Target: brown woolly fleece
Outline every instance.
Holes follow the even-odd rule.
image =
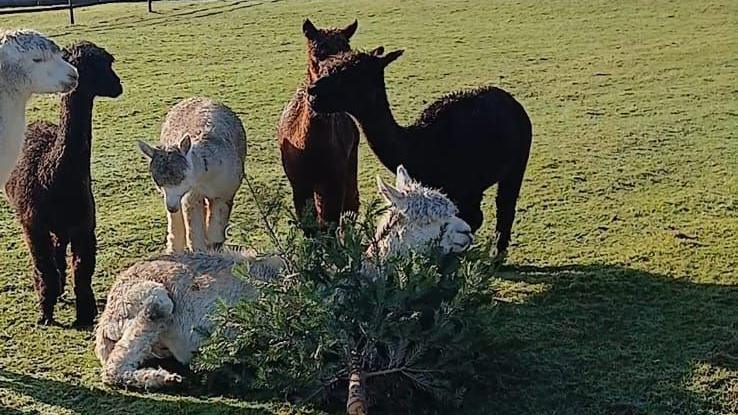
[[[297,217],[302,220],[305,209],[309,202],[314,204],[319,224],[324,227],[331,223],[337,223],[343,211],[358,211],[359,201],[357,174],[359,131],[353,121],[346,113],[320,114],[313,111],[307,98],[306,87],[318,77],[319,62],[337,53],[350,50],[349,40],[357,28],[357,21],[342,29],[318,29],[307,19],[303,25],[303,32],[307,39],[308,63],[307,79],[304,85],[299,88],[285,108],[278,125],[277,136],[281,152],[283,167],[293,189],[293,199]]]
[[[111,67],[115,59],[103,49],[89,42],[79,42],[64,50],[65,59],[75,66],[79,73],[79,84],[72,92],[62,97],[60,109],[60,122],[59,126],[46,122],[37,122],[28,126],[22,155],[5,188],[7,197],[15,210],[23,228],[25,240],[31,254],[34,271],[34,287],[38,296],[41,315],[39,323],[46,325],[52,324],[55,303],[64,290],[66,279],[66,249],[71,244],[76,304],[76,326],[91,326],[97,313],[91,281],[94,272],[96,249],[95,222],[95,206],[91,186],[90,163],[92,139],[92,110],[95,96],[116,97],[123,93],[120,79]]]
[[[410,175],[425,185],[442,190],[459,207],[460,215],[476,232],[484,220],[480,205],[485,190],[497,183],[497,252],[503,256],[509,243],[517,201],[526,168],[532,141],[532,128],[530,120],[523,107],[508,93],[496,87],[486,87],[450,94],[430,105],[415,124],[407,127],[398,125],[394,118],[387,98],[384,76],[385,67],[404,53],[401,49],[384,55],[384,49],[380,47],[370,52],[348,52],[335,55],[321,63],[320,77],[308,89],[312,108],[323,113],[345,112],[354,117],[361,127],[371,148],[385,167],[393,171],[401,164],[405,166]]]

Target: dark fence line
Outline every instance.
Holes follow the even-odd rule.
[[[74,20],[73,9],[83,7],[87,7],[101,4],[112,3],[139,3],[148,2],[148,11],[152,12],[152,0],[16,0],[12,1],[6,0],[0,0],[0,15],[7,14],[32,13],[37,12],[61,10],[69,10],[70,14],[70,22],[74,25]]]

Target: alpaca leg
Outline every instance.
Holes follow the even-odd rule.
[[[97,309],[94,294],[92,288],[92,277],[94,273],[96,258],[96,237],[93,229],[77,229],[71,235],[72,266],[74,275],[74,287],[76,307],[76,319],[73,326],[84,327],[91,326],[97,314]]]
[[[226,234],[226,229],[229,221],[233,200],[218,199],[214,199],[208,201],[208,214],[207,235],[208,249],[219,249],[224,245]]]
[[[204,200],[202,196],[189,193],[183,197],[182,204],[182,208],[186,231],[186,236],[188,248],[193,251],[204,251],[206,247],[205,211]]]
[[[330,181],[322,183],[316,187],[314,196],[317,215],[321,228],[325,229],[338,223],[340,218],[344,197],[344,185],[343,181]]]
[[[104,365],[103,376],[103,383],[143,389],[153,389],[172,384],[179,383],[183,380],[180,375],[172,373],[160,368],[139,368],[144,361],[153,358],[151,350],[158,341],[162,332],[165,328],[165,321],[153,321],[147,318],[142,311],[131,321],[109,355]]]
[[[309,204],[309,202],[313,202],[313,194],[312,189],[302,188],[297,187],[293,186],[293,202],[297,219],[302,223],[307,213],[306,209]]]
[[[357,173],[358,157],[358,145],[352,150],[347,167],[344,189],[343,211],[358,212],[360,203],[359,196]]]
[[[497,217],[496,228],[496,256],[500,258],[504,258],[511,238],[511,231],[514,221],[517,201],[522,184],[526,163],[522,163],[522,166],[512,170],[510,174],[499,182],[496,200]]]
[[[59,298],[63,297],[65,292],[67,271],[67,250],[69,239],[67,236],[56,233],[53,238],[54,246],[54,252],[56,265],[59,273],[60,281],[60,289]]]
[[[148,389],[181,382],[181,376],[162,369],[147,368],[139,369],[142,362],[155,357],[152,352],[163,333],[171,322],[171,316],[174,306],[164,287],[157,283],[148,282],[134,286],[127,294],[127,303],[135,304],[140,307],[134,318],[125,322],[126,327],[110,351],[110,340],[106,334],[106,327],[98,328],[96,335],[96,353],[103,363],[103,382],[123,386]],[[112,324],[111,331],[116,331],[116,321],[106,321],[107,324]]]
[[[24,238],[31,254],[34,270],[34,287],[38,297],[39,305],[42,316],[37,323],[44,325],[49,325],[54,322],[53,317],[54,307],[59,296],[60,292],[60,279],[57,266],[55,260],[54,250],[50,232],[46,229],[33,227],[24,225]]]
[[[167,240],[167,253],[178,252],[184,251],[186,244],[185,225],[182,210],[173,213],[167,212],[168,223]]]
[[[481,226],[483,222],[483,213],[481,209],[482,194],[466,197],[461,200],[455,202],[459,210],[459,217],[468,223],[473,232],[476,232]]]

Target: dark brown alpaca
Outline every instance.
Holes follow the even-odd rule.
[[[66,279],[66,245],[71,244],[76,310],[75,326],[91,326],[97,312],[91,281],[95,265],[96,246],[95,225],[95,207],[91,187],[90,164],[92,137],[92,113],[95,96],[116,97],[123,93],[120,79],[111,67],[115,59],[103,49],[89,42],[79,42],[64,50],[65,58],[77,68],[79,73],[79,84],[72,92],[62,97],[60,111],[60,126],[45,122],[33,123],[27,127],[25,145],[19,162],[5,187],[6,193],[22,225],[26,243],[30,251],[34,268],[34,286],[38,296],[41,315],[39,324],[47,325],[52,324],[55,303],[64,290]]]
[[[498,88],[488,87],[447,95],[429,106],[422,114],[415,124],[407,127],[399,126],[393,116],[387,99],[384,77],[384,68],[401,55],[402,49],[383,56],[383,47],[369,53],[353,52],[340,54],[321,64],[321,76],[308,90],[312,106],[318,112],[347,112],[358,121],[372,149],[383,164],[394,172],[400,163],[405,166],[410,175],[424,184],[444,191],[459,208],[461,217],[476,231],[482,224],[483,216],[480,206],[484,191],[498,182],[497,203],[497,254],[502,258],[508,246],[515,214],[516,205],[527,163],[532,139],[531,123],[523,107],[508,93]]]
[[[318,77],[319,63],[334,54],[350,50],[349,40],[357,28],[357,21],[343,29],[317,29],[309,20],[305,20],[302,29],[307,40],[308,62],[307,78],[305,84],[299,88],[285,108],[278,125],[277,135],[282,157],[282,163],[293,190],[293,200],[297,216],[302,221],[305,208],[310,203],[314,204],[319,224],[323,226],[338,222],[341,213],[345,211],[357,211],[359,206],[359,196],[357,184],[357,166],[359,131],[350,116],[342,113],[328,114],[318,114],[313,111],[307,98],[306,87]]]

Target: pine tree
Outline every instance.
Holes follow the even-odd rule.
[[[370,405],[382,413],[427,413],[460,406],[468,389],[483,386],[491,354],[489,342],[494,307],[486,290],[486,276],[491,275],[492,263],[483,247],[473,249],[461,258],[444,258],[436,254],[406,256],[372,264],[382,277],[372,278],[367,275],[364,252],[373,241],[377,204],[372,204],[362,221],[350,216],[342,225],[340,232],[307,238],[297,231],[289,232],[278,244],[288,265],[281,280],[261,281],[242,272],[242,277],[259,287],[260,295],[256,301],[245,301],[232,308],[222,307],[215,317],[216,327],[195,363],[195,368],[212,382],[222,381],[220,386],[240,395],[262,395],[331,407],[343,401],[349,415],[367,414]]]

